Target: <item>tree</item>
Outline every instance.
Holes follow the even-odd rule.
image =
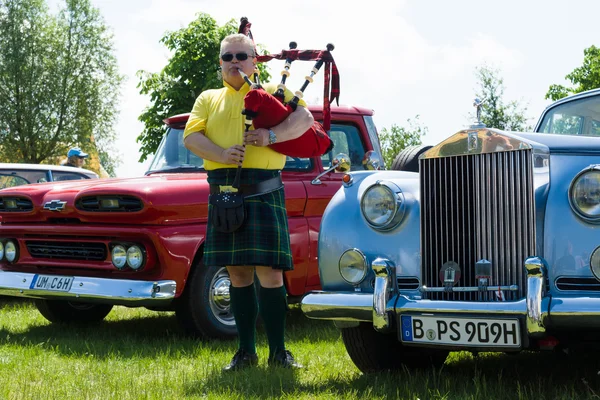
[[[0,157],[7,162],[27,162],[32,163],[55,162],[66,154],[68,148],[77,145],[92,155],[92,169],[100,170],[99,160],[109,173],[113,174],[116,161],[111,154],[119,89],[122,79],[118,73],[111,35],[98,10],[92,7],[89,0],[65,0],[65,6],[56,16],[50,14],[44,0],[6,0],[0,3],[0,121],[0,130],[5,132],[0,138]]]
[[[379,136],[383,154],[383,159],[387,169],[390,169],[397,154],[403,149],[409,146],[419,145],[422,144],[421,138],[426,135],[428,131],[427,127],[421,126],[418,115],[413,119],[415,120],[407,119],[408,127],[404,127],[393,124],[389,130],[384,128],[379,132]]]
[[[483,104],[481,114],[481,120],[486,126],[511,131],[524,131],[531,130],[531,126],[527,124],[528,119],[525,115],[527,108],[526,106],[522,107],[517,101],[512,101],[505,103],[503,99],[504,91],[504,84],[503,80],[499,75],[499,70],[484,66],[476,67],[476,76],[479,88],[476,91],[476,97],[483,100]]]
[[[220,44],[223,38],[228,35],[237,32],[237,25],[232,19],[220,28],[214,19],[205,13],[199,13],[196,19],[186,27],[174,32],[167,32],[160,41],[171,51],[172,55],[167,64],[160,73],[151,73],[144,71],[138,71],[140,93],[150,96],[151,105],[139,116],[139,120],[144,123],[144,131],[137,137],[137,142],[141,144],[141,151],[140,162],[144,161],[148,156],[154,154],[164,134],[164,119],[173,115],[189,112],[192,108],[197,97],[204,90],[222,87],[222,79],[219,66]],[[259,65],[261,78],[264,82],[270,78],[265,66]]]
[[[551,99],[555,101],[568,95],[578,93],[600,87],[600,49],[593,45],[584,50],[584,58],[583,65],[575,69],[564,78],[576,86],[569,88],[562,85],[554,84],[550,86],[548,91],[545,96],[546,99]]]

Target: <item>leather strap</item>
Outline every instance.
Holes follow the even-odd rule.
[[[284,186],[280,175],[264,181],[262,181],[256,184],[241,184],[238,190],[245,197],[262,194],[274,191],[279,189]],[[211,184],[210,187],[210,194],[216,194],[221,193],[221,185]]]

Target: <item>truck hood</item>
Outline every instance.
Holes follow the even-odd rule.
[[[84,180],[27,185],[0,190],[0,200],[15,198],[21,199],[19,211],[7,211],[3,206],[0,212],[3,224],[18,222],[82,222],[130,225],[175,224],[185,220],[186,223],[196,223],[206,219],[209,188],[205,173],[171,173],[153,175],[136,178],[118,178],[95,180]],[[129,206],[113,210],[108,209],[98,210],[97,204],[99,199],[118,199]]]

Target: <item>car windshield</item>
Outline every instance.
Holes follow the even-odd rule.
[[[167,133],[162,140],[147,173],[160,172],[203,171],[203,159],[190,152],[183,144],[183,129],[169,128]]]
[[[564,103],[557,106],[548,111],[544,116],[542,121],[537,132],[567,135],[594,136],[600,136],[600,96],[593,96]]]

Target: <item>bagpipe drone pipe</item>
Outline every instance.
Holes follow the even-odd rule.
[[[255,129],[262,128],[269,129],[281,123],[296,109],[305,89],[322,66],[326,64],[324,109],[323,114],[323,125],[316,120],[311,127],[298,138],[268,145],[274,150],[282,154],[293,157],[309,157],[320,156],[332,150],[333,143],[327,133],[330,127],[330,109],[329,104],[335,99],[339,99],[339,76],[331,55],[334,45],[327,44],[327,50],[319,51],[309,50],[299,51],[295,42],[290,42],[290,50],[275,54],[257,56],[257,62],[264,62],[273,59],[285,59],[285,63],[281,81],[276,92],[272,95],[264,90],[260,85],[257,69],[254,74],[254,82],[240,70],[245,81],[252,87],[244,99],[244,108],[243,113],[246,117],[246,127],[249,128],[249,120]],[[290,75],[289,70],[292,62],[297,59],[304,60],[316,60],[309,76],[305,77],[305,82],[288,103],[284,103],[284,95],[286,78]],[[239,33],[244,33],[251,37],[248,20],[243,18]],[[333,71],[331,99],[329,93],[329,78]]]

